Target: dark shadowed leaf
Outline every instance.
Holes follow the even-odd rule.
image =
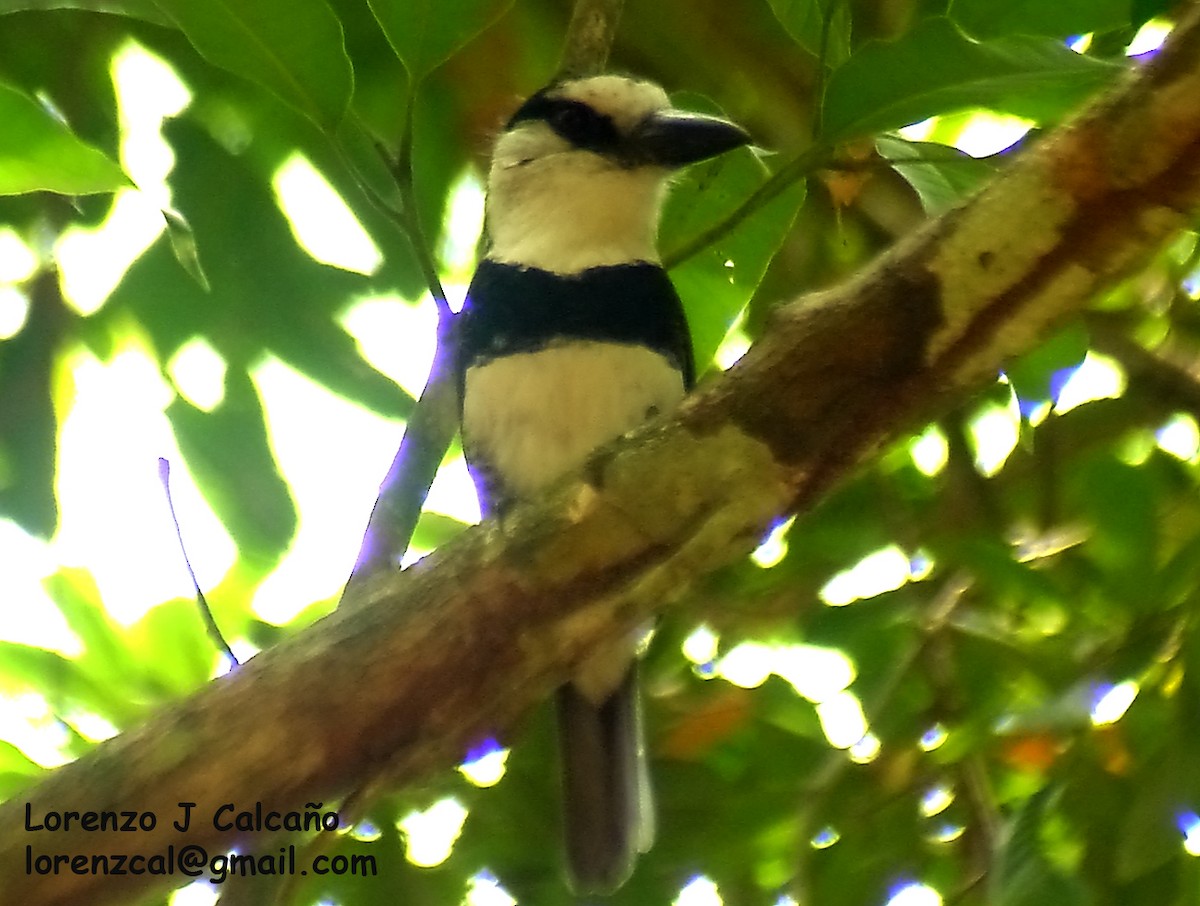
[[[819,58],[823,48],[825,53],[824,62],[831,69],[843,64],[850,54],[851,28],[851,5],[849,0],[769,0],[772,11],[795,41],[811,54]],[[823,40],[828,19],[828,37]]]
[[[210,287],[199,258],[195,237],[185,218],[177,212],[164,209],[163,214],[172,251],[177,261],[201,288],[208,292]]]
[[[202,56],[213,64],[262,85],[330,132],[341,120],[352,93],[353,77],[349,59],[343,46],[341,25],[324,0],[255,0],[246,3],[235,0],[156,0],[160,8],[173,18]]]
[[[52,272],[42,272],[26,288],[29,304],[26,320],[16,335],[0,343],[0,511],[14,520],[30,533],[49,538],[53,533],[59,519],[53,486],[57,424],[53,403],[53,374],[56,353],[73,320],[62,298],[57,276]]]
[[[1131,0],[1030,0],[1010,0],[1006,2],[991,0],[954,0],[948,14],[966,31],[979,39],[1018,34],[1063,38],[1073,35],[1117,29],[1130,20]]]
[[[0,0],[0,14],[26,10],[51,10],[66,9],[83,10],[137,18],[160,25],[172,25],[171,20],[160,11],[152,0]]]
[[[369,0],[370,6],[393,48],[414,82],[420,82],[434,69],[460,49],[473,37],[497,19],[511,4],[513,0]]]
[[[876,42],[865,46],[831,76],[825,100],[823,128],[827,141],[840,142],[861,135],[898,128],[933,116],[975,107],[982,107],[1043,122],[1057,120],[1123,70],[1123,66],[1082,56],[1049,39],[1019,36],[981,42],[970,39],[946,18],[925,19],[896,42]]]
[[[264,416],[256,390],[245,372],[231,370],[226,376],[224,401],[210,413],[202,412],[181,399],[172,403],[167,411],[183,454],[207,499],[242,551],[254,561],[269,562],[281,555],[295,532],[296,514],[286,484],[279,474],[266,435]]]

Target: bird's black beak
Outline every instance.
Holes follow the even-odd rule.
[[[671,110],[651,114],[636,127],[629,138],[629,149],[634,161],[670,168],[677,168],[711,158],[730,150],[750,143],[751,139],[748,133],[739,126],[727,120],[717,117]]]

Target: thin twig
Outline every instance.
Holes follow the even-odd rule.
[[[822,126],[824,107],[824,98],[827,79],[827,67],[828,53],[833,21],[843,0],[830,0],[824,12],[821,31],[816,73],[816,81],[813,94],[815,103],[811,134],[814,142],[820,134]]]
[[[663,257],[663,264],[668,270],[675,267],[714,244],[737,227],[745,220],[774,200],[796,182],[819,169],[829,160],[831,152],[826,145],[813,145],[777,171],[723,221]]]
[[[382,148],[378,149],[400,193],[400,208],[388,202],[362,178],[360,183],[369,200],[400,228],[407,238],[438,311],[437,350],[425,388],[408,417],[402,441],[379,491],[348,586],[382,569],[395,569],[408,549],[430,487],[457,428],[456,390],[453,379],[453,361],[455,316],[450,307],[418,214],[412,163],[415,87],[407,97],[399,146],[394,159]],[[349,161],[343,149],[339,148],[344,160]]]
[[[397,156],[389,166],[401,195],[406,234],[413,249],[424,278],[437,307],[440,322],[448,322],[453,316],[445,295],[420,219],[416,198],[413,170],[414,113],[416,101],[415,86],[410,88],[405,105],[405,112]]]
[[[181,526],[176,512],[170,487],[170,461],[163,457],[159,457],[159,474],[166,498],[169,510],[185,565],[194,587],[198,608],[208,634],[216,646],[229,660],[236,668],[240,663],[218,626],[190,561],[182,535]]]
[[[454,351],[453,335],[439,337],[438,350],[426,387],[409,417],[401,443],[382,485],[366,529],[348,589],[362,579],[383,569],[396,569],[413,536],[429,489],[457,428],[457,392],[449,359]]]

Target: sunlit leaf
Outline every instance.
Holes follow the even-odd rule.
[[[823,124],[825,139],[834,142],[896,128],[934,116],[977,106],[1042,122],[1055,121],[1121,72],[1123,66],[1076,54],[1054,40],[1022,36],[979,42],[969,39],[947,18],[933,18],[921,22],[894,43],[874,42],[862,48],[831,76],[826,94]]]
[[[193,599],[180,599],[158,605],[146,613],[128,632],[130,647],[145,659],[147,669],[161,686],[163,696],[177,696],[191,692],[209,679],[218,658],[218,652],[207,633],[197,602]],[[153,657],[154,652],[172,651],[172,658]]]
[[[513,0],[369,0],[369,4],[393,48],[414,82],[420,82],[434,69],[460,49],[473,37],[497,19],[511,4]]]
[[[0,82],[0,175],[0,194],[20,194],[39,191],[47,191],[67,195],[81,195],[114,191],[130,184],[120,167],[100,151],[84,142],[48,110],[12,86]]]
[[[213,64],[262,85],[328,131],[337,128],[352,94],[353,78],[350,62],[343,45],[341,24],[324,0],[255,0],[246,3],[235,0],[155,0],[160,8],[172,18],[204,58]]]
[[[466,524],[443,514],[429,511],[425,511],[421,515],[409,547],[420,549],[432,550],[454,538],[467,528]]]
[[[23,692],[34,690],[46,698],[52,709],[83,708],[107,719],[120,726],[140,715],[143,711],[134,704],[141,698],[140,690],[118,681],[112,681],[106,669],[96,676],[79,661],[39,647],[0,642],[0,687],[6,691]]]

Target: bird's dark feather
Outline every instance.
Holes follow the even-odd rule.
[[[569,276],[487,260],[481,263],[469,287],[459,334],[459,380],[460,400],[466,369],[500,356],[536,351],[554,343],[576,340],[621,343],[646,347],[663,355],[681,370],[686,390],[693,386],[695,373],[691,340],[681,300],[662,267],[644,262],[591,269]]]

